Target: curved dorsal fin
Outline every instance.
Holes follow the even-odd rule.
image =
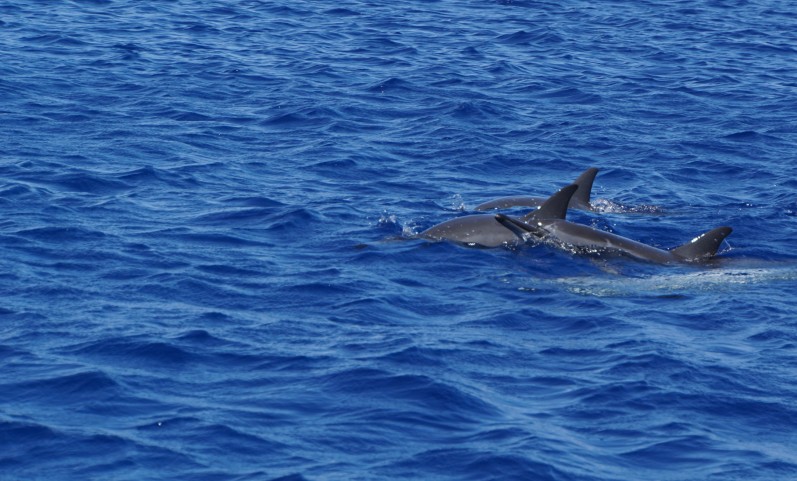
[[[723,226],[711,230],[701,235],[682,245],[671,250],[672,253],[682,259],[689,261],[697,260],[715,255],[721,243],[732,231],[732,227]]]
[[[579,186],[578,189],[571,199],[570,204],[576,206],[580,206],[586,208],[590,207],[590,198],[594,180],[598,172],[598,169],[593,167],[584,171],[573,183]]]
[[[524,222],[528,222],[532,220],[537,221],[561,219],[565,219],[568,206],[571,198],[580,187],[574,183],[561,189],[548,198],[538,209],[527,214],[522,218]]]

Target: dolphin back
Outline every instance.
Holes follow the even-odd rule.
[[[517,207],[537,207],[544,202],[545,198],[525,196],[512,196],[508,197],[504,197],[478,205],[473,209],[476,211],[482,211],[502,209]]]
[[[593,209],[590,203],[591,191],[594,181],[599,169],[592,167],[584,171],[573,183],[580,187],[571,198],[569,202],[569,208],[585,210],[589,211]],[[481,204],[475,207],[474,210],[481,211],[504,209],[516,207],[539,207],[547,199],[543,197],[523,196],[507,196],[487,202]]]
[[[670,252],[679,258],[686,261],[695,261],[714,256],[722,242],[732,231],[732,227],[723,226],[711,230],[678,247],[674,248]]]

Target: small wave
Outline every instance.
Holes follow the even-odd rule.
[[[529,456],[498,452],[494,450],[481,450],[477,448],[444,448],[428,450],[411,456],[384,469],[391,479],[404,478],[413,478],[417,473],[417,466],[423,466],[426,471],[441,479],[491,479],[514,480],[545,480],[574,479],[571,474],[558,468],[554,465],[536,460]],[[534,446],[529,446],[527,450],[533,450]],[[527,439],[535,437],[527,434]],[[518,440],[518,444],[523,444],[523,440]]]
[[[602,98],[601,95],[584,92],[578,88],[570,87],[558,89],[539,94],[538,97],[554,103],[567,104],[593,104],[601,102]]]
[[[48,243],[75,242],[82,242],[102,240],[107,236],[103,232],[77,227],[41,227],[19,231],[17,234],[23,237],[30,239]]]
[[[500,116],[502,112],[494,105],[488,102],[480,101],[466,101],[457,104],[450,109],[451,115],[456,118],[469,121],[482,120],[489,120]]]
[[[119,174],[118,173],[118,178],[126,181],[134,181],[138,182],[156,180],[160,180],[161,176],[160,170],[152,166],[144,166]]]
[[[223,202],[247,207],[258,208],[268,208],[285,207],[287,204],[269,197],[253,195],[254,196],[233,197],[222,199]]]
[[[145,166],[125,172],[117,174],[117,178],[126,184],[133,186],[144,186],[156,183],[161,183],[172,187],[189,188],[195,188],[198,184],[196,178],[189,173],[181,172],[180,169],[169,170],[157,168],[150,165]]]
[[[355,16],[359,16],[360,13],[350,9],[346,8],[339,7],[335,8],[329,9],[323,12],[323,13],[327,15],[344,17]]]
[[[168,429],[168,423],[163,426],[182,438],[186,436],[197,439],[214,439],[218,440],[220,448],[227,452],[242,456],[258,456],[264,453],[285,453],[287,446],[283,443],[267,438],[261,435],[248,432],[245,428],[237,429],[225,424],[204,424],[200,422],[193,426],[185,424]]]
[[[2,389],[7,393],[14,393],[20,399],[27,399],[31,401],[48,403],[53,402],[63,403],[68,402],[82,402],[87,398],[98,399],[108,396],[113,396],[119,388],[119,384],[106,374],[97,370],[93,371],[84,371],[42,379],[1,385]]]
[[[391,93],[414,92],[418,90],[415,85],[407,81],[397,78],[390,78],[372,85],[368,89],[368,91],[376,93]]]
[[[138,60],[141,56],[141,52],[146,50],[145,48],[138,44],[132,42],[120,43],[115,44],[109,47],[120,52],[123,60]]]
[[[321,216],[313,210],[305,208],[290,208],[292,209],[283,210],[269,217],[267,222],[264,222],[263,227],[275,235],[288,234],[294,234],[297,229],[305,233],[311,232],[316,227],[322,225]]]
[[[68,429],[58,428],[45,425],[18,421],[0,422],[0,449],[3,453],[0,471],[11,479],[38,479],[43,475],[49,478],[74,479],[103,479],[116,477],[113,473],[130,470],[134,465],[145,466],[154,459],[168,460],[168,470],[196,470],[199,466],[182,449],[175,450],[142,442],[123,436],[108,433],[92,423],[81,422],[74,411],[70,411],[68,423],[76,425]],[[103,453],[101,462],[96,462],[98,451]],[[114,411],[111,417],[118,416],[118,411]],[[205,479],[199,476],[191,479]]]
[[[712,461],[712,457],[707,456],[713,449],[713,444],[707,436],[690,435],[654,443],[648,446],[624,453],[620,455],[628,461],[644,466],[649,469],[661,469],[694,470],[699,468],[706,469],[711,466],[719,464],[719,461]]]
[[[325,381],[326,388],[337,395],[366,395],[370,398],[392,403],[400,403],[440,414],[439,422],[445,420],[460,425],[468,421],[481,422],[486,418],[500,416],[500,410],[479,397],[470,394],[457,387],[423,375],[405,374],[395,374],[384,370],[368,368],[356,368],[328,375]]]
[[[172,366],[176,364],[184,364],[192,359],[194,355],[170,343],[150,340],[142,337],[125,337],[127,338],[107,339],[65,349],[66,352],[95,357],[109,357],[118,358],[127,365],[134,366],[145,364],[162,364]]]
[[[307,478],[300,474],[296,473],[292,474],[291,474],[270,479],[267,481],[308,481],[308,478]]]
[[[24,182],[10,182],[1,188],[0,189],[0,200],[7,202],[29,202],[35,200],[45,200],[51,193],[46,189],[41,187],[37,187],[31,184]]]
[[[772,137],[765,135],[759,133],[759,132],[749,130],[737,132],[724,136],[725,139],[736,141],[751,142],[756,142],[764,140]]]
[[[121,191],[129,190],[131,186],[124,182],[109,178],[103,175],[91,173],[85,171],[58,175],[52,177],[51,183],[57,186],[62,190],[67,191],[97,194],[115,193]]]
[[[210,224],[253,223],[251,222],[265,221],[271,218],[275,213],[275,208],[267,207],[248,207],[250,208],[227,209],[209,213],[202,214],[196,217],[195,221],[199,223]]]
[[[490,64],[488,71],[493,74],[498,75],[510,75],[525,76],[528,72],[525,66],[506,60],[500,60]],[[523,85],[522,89],[525,90],[527,87]]]
[[[301,128],[316,128],[332,120],[332,117],[319,118],[321,117],[315,117],[304,112],[296,111],[297,112],[278,113],[258,123],[263,127],[267,127],[273,129],[287,130]]]
[[[177,111],[169,115],[171,119],[181,122],[204,122],[213,121],[214,118],[197,112],[181,111]]]
[[[163,229],[144,233],[139,235],[150,239],[161,240],[167,239],[179,241],[188,245],[227,246],[239,246],[243,247],[248,246],[268,246],[273,245],[259,240],[251,239],[243,235],[234,235],[226,233],[202,231],[195,231],[184,228],[176,228],[174,229]],[[131,246],[131,250],[134,254],[139,255],[143,254],[149,258],[151,253],[147,247]],[[167,260],[162,266],[156,262],[148,264],[151,268],[164,268],[172,263]]]
[[[516,45],[537,44],[557,44],[565,41],[562,37],[547,27],[529,31],[522,30],[509,34],[501,35],[496,39],[503,43]]]
[[[186,332],[178,336],[177,339],[205,345],[209,344],[220,345],[226,344],[227,342],[213,335],[205,329],[195,329]]]
[[[20,39],[24,42],[43,45],[53,45],[69,47],[82,47],[90,44],[72,36],[60,34],[44,34],[40,35],[27,37]]]
[[[398,366],[405,365],[416,365],[437,366],[441,367],[445,366],[445,353],[431,349],[425,349],[415,346],[411,346],[399,351],[391,353],[381,357],[380,360],[385,361]]]
[[[19,450],[20,447],[29,444],[37,444],[42,440],[47,439],[51,440],[59,438],[61,434],[49,427],[44,425],[26,422],[10,421],[0,421],[0,430],[3,434],[0,438],[0,449],[4,453],[4,457],[15,450]]]
[[[263,272],[255,270],[242,268],[225,264],[213,264],[211,265],[200,265],[196,267],[197,270],[211,274],[221,276],[235,278],[255,277],[262,276]]]

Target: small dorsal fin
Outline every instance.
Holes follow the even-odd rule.
[[[571,184],[561,189],[546,200],[542,204],[538,209],[527,214],[522,219],[525,223],[532,220],[537,221],[561,219],[565,219],[569,202],[571,198],[580,187],[575,184]]]
[[[689,261],[697,260],[715,255],[722,242],[732,231],[732,227],[723,226],[711,230],[701,235],[682,245],[671,250],[672,253],[682,259]]]
[[[598,172],[598,169],[593,167],[584,171],[573,183],[579,186],[578,190],[574,194],[570,202],[570,206],[579,206],[585,208],[590,208],[590,198],[594,180]]]

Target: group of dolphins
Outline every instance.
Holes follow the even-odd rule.
[[[702,262],[714,256],[722,242],[733,230],[725,226],[710,230],[682,245],[669,250],[660,249],[618,235],[566,220],[567,209],[594,210],[590,202],[592,184],[599,169],[590,167],[578,177],[574,183],[563,188],[548,198],[528,197],[506,197],[476,206],[477,211],[523,207],[538,207],[525,215],[517,217],[501,214],[477,214],[455,218],[436,225],[418,234],[420,238],[437,241],[449,241],[476,247],[516,246],[531,241],[545,241],[578,252],[612,252],[624,254],[640,260],[662,264]]]

